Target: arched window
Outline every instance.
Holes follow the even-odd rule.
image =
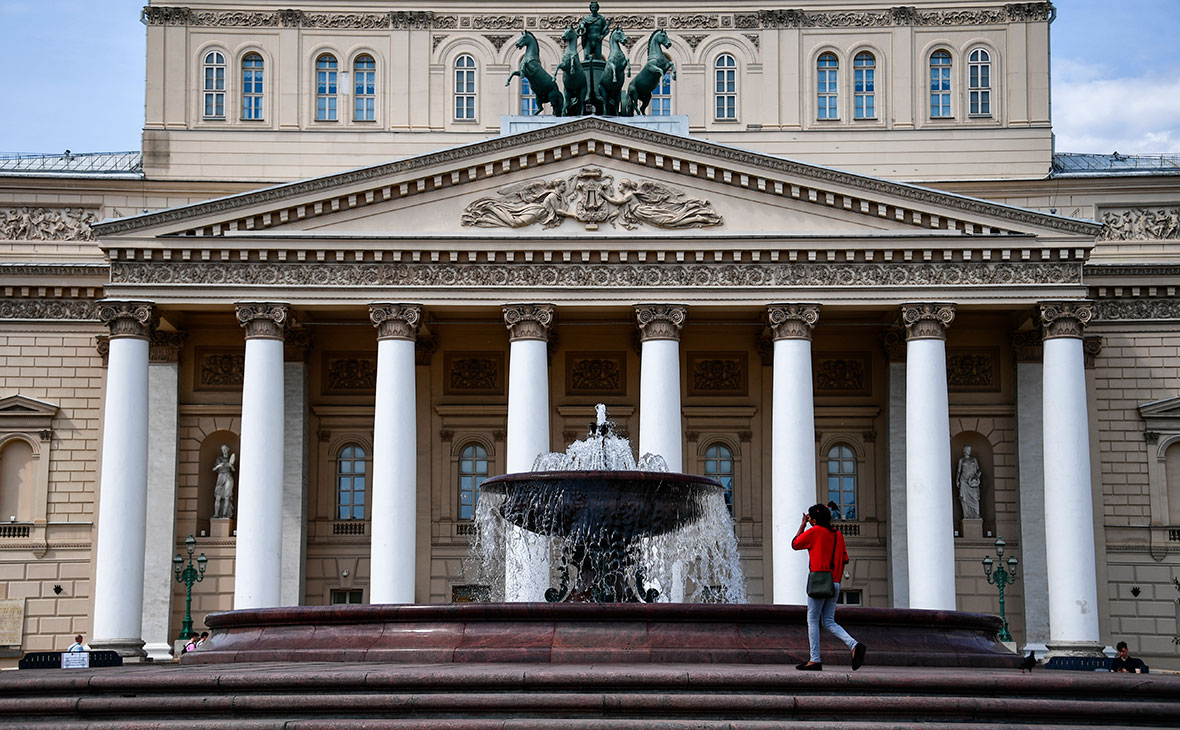
[[[474,518],[478,496],[479,486],[488,478],[489,470],[488,452],[480,444],[469,444],[460,451],[458,495],[458,518],[462,520],[470,520]]]
[[[344,447],[338,452],[336,474],[336,519],[342,520],[365,519],[366,513],[366,452],[360,445],[351,444]]]
[[[867,52],[861,52],[856,55],[854,61],[854,119],[876,119],[875,90],[875,74],[876,66],[874,54]]]
[[[731,54],[721,54],[715,61],[715,120],[736,120],[736,61]]]
[[[816,92],[817,96],[817,119],[824,120],[833,120],[839,118],[838,109],[838,82],[839,62],[837,56],[832,53],[823,53],[817,60]]]
[[[969,114],[973,116],[986,117],[991,115],[990,98],[991,59],[988,51],[983,49],[975,49],[970,53],[968,66],[969,74]]]
[[[828,501],[833,502],[838,506],[838,514],[833,514],[834,519],[857,520],[856,499],[857,463],[854,451],[847,444],[837,444],[829,449],[827,456],[827,479]]]
[[[713,444],[706,449],[704,463],[704,475],[718,480],[725,489],[725,503],[731,514],[733,510],[733,485],[735,474],[734,460],[732,451],[726,446],[722,444]]]
[[[262,57],[255,53],[250,53],[242,59],[242,120],[263,120],[263,76],[264,66]]]
[[[476,61],[471,55],[464,54],[456,58],[454,66],[454,119],[462,121],[476,120]]]
[[[354,121],[375,121],[375,61],[370,55],[360,55],[354,62]]]
[[[535,93],[533,92],[526,76],[520,76],[520,92],[519,115],[532,115],[536,113],[537,109],[537,105]]]
[[[950,53],[944,50],[939,50],[931,54],[929,70],[930,84],[930,118],[948,118],[952,117],[951,108],[951,67],[952,63]]]
[[[226,76],[225,55],[218,51],[211,51],[205,55],[203,63],[203,93],[204,107],[203,114],[204,118],[219,119],[224,118],[224,103]]]
[[[1180,441],[1170,444],[1164,453],[1165,467],[1165,481],[1167,489],[1167,497],[1169,512],[1168,519],[1170,524],[1174,526],[1180,525]]]
[[[670,72],[665,74],[661,80],[659,85],[653,90],[648,110],[650,116],[671,116],[671,110],[672,94],[671,77]]]
[[[322,54],[316,60],[316,121],[336,121],[338,117],[338,65],[337,60],[332,54]]]
[[[13,438],[0,451],[0,521],[7,522],[15,521],[28,522],[31,518],[31,502],[33,482],[33,454],[31,446],[25,441],[19,438]]]

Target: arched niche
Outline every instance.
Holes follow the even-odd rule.
[[[198,495],[196,509],[196,528],[200,535],[202,530],[205,535],[211,535],[210,526],[214,508],[214,490],[218,474],[213,470],[221,451],[222,444],[228,446],[231,453],[239,455],[235,461],[233,507],[236,520],[238,501],[238,471],[240,467],[241,456],[239,452],[240,439],[239,435],[227,430],[219,430],[211,433],[202,441],[199,453]]]
[[[951,473],[948,486],[952,490],[955,526],[960,535],[964,535],[962,526],[963,510],[956,478],[960,459],[962,459],[964,447],[971,446],[972,456],[978,461],[981,472],[980,493],[980,514],[985,532],[995,530],[995,465],[993,447],[987,436],[975,431],[962,431],[951,438]]]

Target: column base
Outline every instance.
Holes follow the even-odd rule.
[[[1047,660],[1057,656],[1070,657],[1098,657],[1105,656],[1103,644],[1099,642],[1077,641],[1051,641],[1046,642],[1047,652],[1044,658]]]
[[[89,644],[92,651],[106,650],[115,651],[122,657],[125,664],[141,663],[147,661],[147,655],[144,650],[145,642],[140,638],[121,638],[117,639],[91,640]]]
[[[1036,642],[1028,642],[1020,649],[1019,653],[1023,656],[1027,656],[1027,654],[1032,653],[1038,658],[1042,658],[1046,656],[1048,652],[1048,648],[1044,643]]]
[[[174,660],[172,652],[172,644],[164,642],[152,642],[150,643],[145,643],[143,648],[146,655],[147,661],[156,662],[170,662]]]

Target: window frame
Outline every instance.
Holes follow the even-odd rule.
[[[262,54],[255,50],[251,50],[242,55],[239,65],[239,69],[241,76],[241,84],[239,120],[250,122],[260,122],[265,121],[265,90],[266,82],[265,75],[266,61]],[[253,59],[257,59],[257,66],[246,66]],[[256,112],[258,116],[247,116],[250,111]]]
[[[823,123],[841,121],[839,91],[840,59],[839,54],[832,50],[824,50],[816,56],[814,67],[815,74],[814,97],[816,106],[815,113],[815,121]]]
[[[523,75],[519,77],[519,85],[518,102],[517,106],[519,116],[531,116],[535,114],[538,108],[536,97],[527,78]]]
[[[479,65],[473,53],[465,51],[457,54],[450,65],[452,86],[451,121],[462,124],[478,123],[478,75]],[[469,112],[469,116],[460,116],[459,112],[461,108]],[[471,63],[467,65],[460,64],[465,59]],[[461,98],[465,102],[462,108],[460,104]],[[461,91],[461,84],[468,87]],[[469,77],[462,80],[460,74]]]
[[[325,50],[317,53],[313,65],[313,88],[314,92],[313,120],[318,123],[339,123],[340,79],[340,65],[338,57],[334,52]],[[320,66],[323,59],[331,59],[331,66]],[[325,88],[332,89],[329,91],[320,91]]]
[[[878,111],[878,94],[876,88],[877,72],[880,68],[877,55],[874,51],[866,49],[860,49],[853,55],[851,89],[853,94],[852,113],[852,119],[856,122],[878,122],[880,118]],[[863,115],[857,112],[864,109],[863,100],[867,100],[867,105],[871,110],[871,115]],[[862,61],[866,56],[869,61],[869,65],[861,65]],[[861,90],[867,85],[869,90]]]
[[[378,106],[377,63],[376,58],[372,53],[363,52],[356,55],[352,62],[351,67],[352,76],[349,87],[352,91],[352,110],[351,121],[363,124],[376,123],[378,119]],[[368,93],[361,93],[362,76],[368,76]],[[362,116],[360,106],[362,101],[368,102],[366,110],[367,117]],[[371,64],[363,69],[360,64],[366,60]]]
[[[856,521],[860,519],[859,509],[860,459],[855,444],[840,439],[826,446],[823,455],[824,467],[823,472],[823,495],[820,500],[824,505],[831,501],[836,502],[840,508],[840,517],[834,518],[843,521]],[[847,509],[849,505],[845,500],[846,488],[844,480],[850,477],[852,481],[851,492],[852,496],[851,505],[854,513],[852,517],[847,517]],[[840,480],[835,491],[836,497],[834,498],[831,483],[832,478]],[[850,475],[842,469],[845,464],[851,464],[852,468]],[[839,468],[834,473],[832,469],[833,460],[839,463]],[[834,458],[832,453],[842,448],[847,454],[841,452]]]
[[[665,73],[660,82],[653,91],[649,104],[648,113],[649,116],[671,116],[673,112],[673,86],[671,80],[671,71]]]
[[[369,519],[368,496],[370,468],[369,469],[370,455],[360,442],[351,441],[336,448],[334,460],[334,495],[333,520],[338,522],[351,521],[361,522]],[[350,449],[360,451],[359,459],[354,453],[346,460],[353,465],[353,469],[346,472],[341,468],[346,459],[345,451]],[[360,489],[356,488],[355,483],[358,473],[354,468],[358,462],[364,467],[359,473],[362,481]],[[360,515],[356,514],[357,503],[355,497],[358,492],[361,494]],[[341,497],[346,491],[351,495],[348,506],[343,503]],[[347,506],[350,512],[349,516],[342,516],[341,509]],[[349,489],[345,489],[342,482],[346,478],[350,480]]]
[[[927,70],[926,82],[928,119],[932,121],[954,120],[956,118],[954,102],[954,86],[953,82],[954,66],[954,55],[949,49],[940,47],[933,50],[928,54],[926,66]],[[939,114],[935,113],[935,99],[936,93],[940,100],[938,107]],[[945,57],[946,63],[935,63],[936,57],[940,58]],[[942,88],[935,88],[936,80],[936,68],[938,72],[937,80]]]
[[[974,119],[986,119],[993,118],[992,101],[994,60],[992,50],[982,46],[975,46],[968,52],[967,73],[967,103],[968,117]],[[978,83],[981,76],[985,78],[985,84]],[[976,112],[977,105],[982,109]]]
[[[485,444],[477,440],[467,440],[453,453],[456,453],[456,506],[455,513],[456,521],[466,523],[473,521],[478,507],[480,485],[491,476],[492,460],[491,452]],[[482,461],[483,473],[475,470],[469,472],[464,470],[464,463],[467,459],[477,463]],[[474,454],[468,456],[468,450],[478,449],[483,455]],[[469,476],[473,481],[469,488],[464,482]],[[470,494],[470,499],[465,501],[465,494]],[[469,509],[469,515],[465,516],[465,508]]]
[[[225,112],[226,94],[226,89],[228,85],[228,66],[226,61],[227,55],[225,51],[219,48],[209,48],[201,52],[201,119],[205,121],[223,121],[228,118]],[[209,60],[215,57],[219,60]],[[220,113],[216,112],[220,107]]]
[[[725,489],[725,502],[731,516],[734,510],[734,486],[737,481],[737,459],[731,446],[723,441],[713,441],[708,443],[701,453],[701,467],[703,475],[720,481]],[[728,461],[730,472],[721,472],[721,465],[723,461]],[[711,471],[709,466],[713,463],[717,464],[717,468]],[[728,477],[728,485],[721,477]],[[721,450],[724,450],[725,455],[720,454]]]
[[[726,123],[737,122],[739,118],[739,88],[737,82],[739,66],[735,54],[728,52],[722,52],[713,61],[714,78],[713,99],[713,121]]]

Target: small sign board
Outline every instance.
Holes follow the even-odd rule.
[[[25,598],[7,599],[0,600],[0,647],[18,647],[22,645],[24,621]]]
[[[78,651],[76,652],[61,652],[61,669],[90,668],[90,652],[84,651]]]

